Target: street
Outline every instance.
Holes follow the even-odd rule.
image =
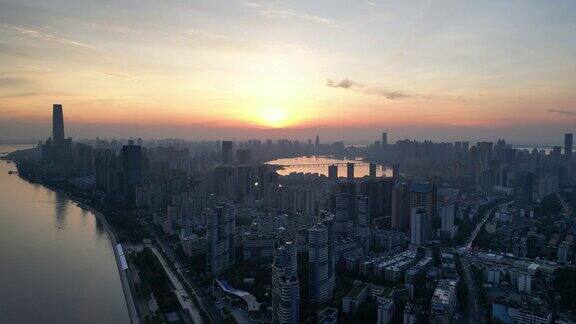
[[[195,305],[191,302],[190,297],[184,287],[181,283],[179,279],[172,271],[164,259],[163,255],[157,250],[155,246],[151,244],[147,244],[146,246],[151,249],[158,259],[163,267],[168,277],[175,289],[174,293],[179,301],[183,309],[187,310],[194,323],[205,324],[198,310]]]
[[[486,211],[477,224],[474,230],[464,244],[457,249],[461,261],[464,281],[468,290],[467,313],[465,317],[467,323],[483,323],[485,322],[483,310],[480,303],[475,284],[473,280],[470,268],[470,264],[468,258],[468,254],[471,250],[473,242],[482,228],[484,226],[493,210],[511,202],[506,202],[500,204],[497,206]]]
[[[190,283],[193,281],[185,270],[179,262],[177,257],[174,254],[169,245],[164,242],[156,233],[151,232],[152,237],[161,249],[165,256],[170,259],[170,260],[176,269],[176,271],[184,281],[192,290],[192,292],[196,298],[203,310],[207,312],[211,322],[215,324],[225,323],[220,312],[215,306],[214,303],[210,302],[205,296],[201,296],[194,288],[195,286]]]

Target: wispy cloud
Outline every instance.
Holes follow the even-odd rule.
[[[0,23],[0,30],[9,33],[18,34],[27,37],[61,44],[84,49],[96,50],[96,47],[88,44],[72,40],[52,34],[37,30],[29,29],[17,26]]]
[[[558,114],[570,116],[576,116],[576,111],[563,110],[559,109],[548,109],[548,112]]]
[[[334,88],[339,88],[351,90],[360,93],[370,95],[374,95],[383,96],[388,99],[392,100],[397,99],[402,99],[406,98],[415,97],[415,95],[409,94],[402,91],[386,89],[374,87],[368,87],[348,79],[344,79],[340,81],[336,81],[328,79],[326,83],[326,86]]]
[[[18,92],[1,96],[0,99],[18,99],[22,98],[43,97],[57,97],[59,98],[73,96],[77,95],[77,94],[69,92],[59,91],[36,91],[32,90],[34,91],[24,92]]]
[[[316,15],[301,12],[291,9],[282,9],[270,7],[258,2],[250,1],[242,3],[247,7],[255,9],[262,16],[269,18],[280,18],[284,19],[291,18],[295,18],[306,21],[310,22],[324,25],[335,28],[342,29],[346,29],[345,27],[339,24],[335,21],[331,19],[324,17]]]
[[[315,53],[315,50],[308,46],[295,43],[273,43],[275,44],[270,44],[264,45],[264,48],[272,52],[279,52],[283,53],[288,52],[302,54],[310,54]]]
[[[2,77],[4,78],[0,78],[0,88],[16,87],[20,87],[32,85],[31,81],[27,79],[18,77]]]
[[[196,38],[200,38],[214,40],[224,40],[228,38],[226,36],[219,34],[203,30],[195,29],[188,29],[186,32],[187,35]]]
[[[25,92],[21,93],[18,93],[7,95],[0,97],[3,99],[7,99],[24,98],[37,96],[40,94],[37,92]]]
[[[97,71],[91,70],[90,73],[105,77],[107,78],[128,81],[138,81],[138,78],[135,77],[131,75],[113,72],[109,72]]]

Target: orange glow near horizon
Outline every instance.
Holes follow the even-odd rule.
[[[282,128],[290,125],[290,117],[287,113],[287,111],[281,108],[275,107],[266,107],[260,111],[260,116],[259,121],[265,126],[273,128]]]
[[[263,1],[215,2],[196,10],[182,8],[171,1],[161,2],[148,1],[118,3],[119,10],[131,15],[111,15],[109,6],[96,2],[74,2],[65,0],[54,3],[36,2],[25,6],[9,0],[0,6],[0,39],[0,138],[28,136],[23,124],[49,125],[52,103],[63,103],[66,122],[78,125],[90,125],[97,132],[99,123],[119,127],[129,125],[144,133],[150,129],[164,129],[167,137],[174,128],[214,128],[216,133],[231,129],[278,134],[295,134],[304,130],[330,128],[347,136],[368,133],[368,128],[404,129],[451,128],[466,136],[464,129],[504,129],[528,124],[557,125],[559,129],[576,122],[576,62],[573,58],[574,46],[565,40],[576,38],[576,29],[567,28],[573,19],[551,28],[533,28],[543,21],[560,21],[576,8],[519,3],[481,4],[477,2],[447,3],[392,2],[384,5],[379,2],[352,1],[335,6],[328,1],[267,2]],[[506,12],[532,12],[511,21]],[[47,13],[53,11],[71,19],[60,19]],[[444,12],[456,13],[445,19]],[[382,34],[382,29],[398,32]]]

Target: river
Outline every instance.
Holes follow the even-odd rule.
[[[299,173],[317,173],[320,175],[328,176],[328,165],[333,164],[339,164],[338,169],[338,177],[346,177],[346,166],[341,164],[350,162],[355,163],[354,174],[357,179],[369,175],[369,166],[361,158],[355,159],[340,158],[323,156],[301,156],[300,157],[277,159],[266,163],[269,164],[283,166],[281,169],[277,170],[277,173],[284,176],[294,172]],[[391,168],[378,165],[376,175],[379,177],[385,176],[390,177],[392,176],[392,170]]]
[[[31,184],[14,174],[10,175],[7,172],[16,170],[16,165],[0,160],[0,248],[0,323],[126,323],[130,322],[111,241],[99,220],[91,212],[81,209],[64,195],[37,184]],[[26,148],[26,146],[16,146],[0,145],[0,153]]]

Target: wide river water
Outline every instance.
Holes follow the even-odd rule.
[[[338,164],[338,177],[345,177],[347,172],[346,166],[342,164],[350,162],[355,163],[354,174],[357,179],[369,175],[369,165],[365,163],[360,159],[355,159],[339,158],[323,156],[302,156],[300,157],[279,159],[267,162],[269,164],[283,166],[282,169],[277,170],[278,175],[288,175],[294,172],[299,173],[317,173],[320,175],[328,176],[328,166],[331,164]],[[378,165],[376,174],[379,178],[383,176],[392,177],[392,169],[384,166]]]
[[[28,183],[15,174],[9,175],[9,170],[16,171],[16,166],[0,159],[0,323],[130,323],[129,317],[110,238],[94,214],[80,208],[64,195],[37,184]],[[0,145],[0,153],[25,148],[27,146],[14,146]]]

